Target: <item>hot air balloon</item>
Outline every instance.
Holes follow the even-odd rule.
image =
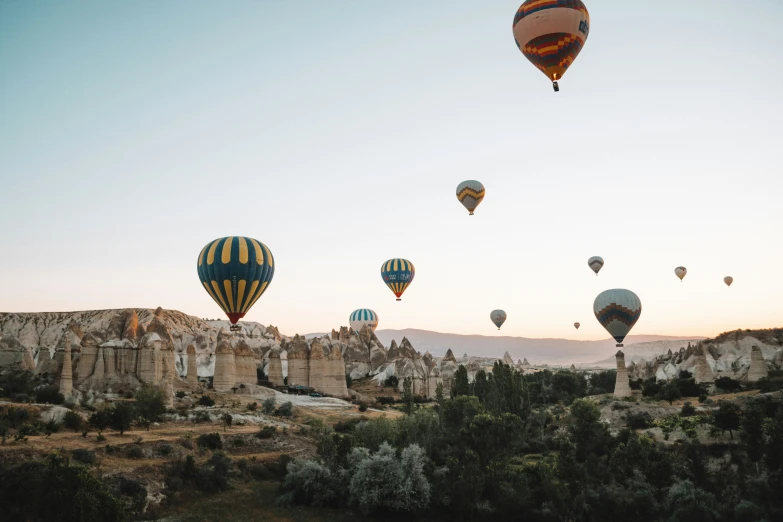
[[[469,215],[474,215],[474,211],[484,198],[485,190],[483,184],[475,180],[466,180],[459,184],[456,190],[456,194],[458,199],[469,212]]]
[[[392,258],[382,264],[381,273],[384,282],[390,288],[397,298],[396,301],[401,301],[402,295],[413,280],[415,273],[415,269],[412,263],[406,259],[398,258]]]
[[[623,289],[612,289],[605,291],[598,295],[594,302],[594,313],[599,322],[617,342],[617,347],[622,347],[623,340],[638,320],[642,310],[641,302],[636,294],[629,290]]]
[[[685,276],[687,273],[687,269],[682,266],[678,266],[680,267],[676,267],[674,271],[677,277],[682,281]]]
[[[574,325],[574,326],[577,330],[581,326],[579,322],[575,322]]]
[[[497,326],[499,331],[502,324],[507,320],[507,315],[505,311],[498,309],[491,311],[490,316],[493,323]]]
[[[379,321],[378,315],[373,310],[367,309],[358,309],[350,314],[349,321],[350,327],[356,332],[360,332],[366,324],[373,332],[377,328]]]
[[[197,267],[199,277],[206,291],[227,315],[232,325],[230,330],[235,331],[241,329],[236,324],[248,311],[266,290],[274,275],[274,259],[268,247],[259,241],[248,237],[232,236],[214,240],[206,245],[198,256]]]
[[[725,276],[723,280],[726,285],[730,287],[733,282],[733,277],[729,276]]]
[[[560,91],[557,80],[561,78],[580,52],[588,37],[590,21],[588,11],[581,0],[526,0],[519,8],[514,18],[513,33],[517,46],[527,59],[552,81],[555,92]]]
[[[592,256],[594,257],[589,258],[588,263],[589,267],[594,271],[597,276],[604,264],[604,261],[601,257],[597,256]]]

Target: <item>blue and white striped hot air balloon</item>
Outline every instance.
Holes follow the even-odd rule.
[[[397,301],[401,301],[401,297],[413,280],[415,275],[415,270],[414,266],[409,260],[401,258],[393,258],[384,262],[381,268],[381,273],[384,283],[390,288],[397,298]]]
[[[349,319],[351,328],[356,332],[360,332],[365,325],[367,325],[374,332],[379,323],[378,315],[372,309],[358,309],[351,313]]]
[[[594,313],[599,322],[617,342],[617,347],[621,347],[624,339],[641,316],[642,306],[639,298],[634,292],[624,289],[611,289],[603,292],[597,296],[594,302]]]

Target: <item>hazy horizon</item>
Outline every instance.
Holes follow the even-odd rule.
[[[654,4],[592,0],[590,38],[554,94],[548,80],[522,56],[513,41],[511,24],[520,0],[463,0],[443,5],[298,2],[167,3],[0,2],[0,165],[0,310],[15,312],[61,311],[163,306],[203,318],[224,316],[199,283],[195,258],[206,243],[221,236],[248,235],[266,243],[276,259],[274,280],[246,318],[288,332],[318,332],[345,325],[352,310],[367,307],[379,313],[380,329],[412,328],[461,334],[597,340],[608,336],[592,315],[593,298],[604,289],[622,287],[638,293],[644,309],[632,334],[713,336],[728,330],[781,327],[780,298],[783,293],[779,154],[783,117],[776,39],[783,3],[762,0],[746,4],[661,2]],[[380,264],[391,257],[405,257],[415,263],[417,276],[399,303],[380,279]],[[480,179],[488,193],[473,217],[456,200],[454,188],[465,179]],[[504,308],[509,318],[499,333],[488,318],[492,309]],[[597,278],[585,262],[595,254],[607,262]],[[682,284],[672,271],[679,264],[689,269]],[[721,281],[728,274],[735,278],[729,289]],[[736,42],[754,42],[752,53]]]

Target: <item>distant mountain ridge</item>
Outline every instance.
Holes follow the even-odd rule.
[[[506,351],[515,360],[526,358],[533,364],[545,363],[550,364],[580,363],[586,364],[612,356],[616,351],[616,342],[612,339],[589,341],[549,338],[540,339],[508,336],[492,336],[455,334],[416,329],[403,329],[397,330],[387,329],[374,332],[379,340],[387,347],[394,339],[399,343],[404,337],[422,353],[429,351],[434,357],[443,356],[449,348],[458,356],[465,353],[477,357],[492,357],[501,359]],[[653,343],[663,341],[670,341],[682,342],[684,347],[689,341],[695,341],[706,338],[697,336],[633,335],[626,337],[626,346],[639,343]],[[313,333],[306,337],[325,335]]]

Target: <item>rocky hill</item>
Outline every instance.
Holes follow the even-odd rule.
[[[760,330],[739,330],[723,333],[713,339],[704,339],[647,359],[641,358],[626,365],[630,379],[647,379],[654,376],[661,381],[677,377],[681,371],[687,371],[696,376],[697,381],[709,381],[719,377],[725,376],[740,380],[756,380],[767,375],[768,370],[783,370],[783,328]]]
[[[704,339],[698,337],[694,338],[673,340],[662,340],[628,344],[622,349],[625,355],[625,363],[638,362],[643,359],[649,361],[661,355],[665,355],[670,351],[675,352],[689,344],[695,344]],[[614,355],[589,364],[589,366],[614,368],[616,361]]]

